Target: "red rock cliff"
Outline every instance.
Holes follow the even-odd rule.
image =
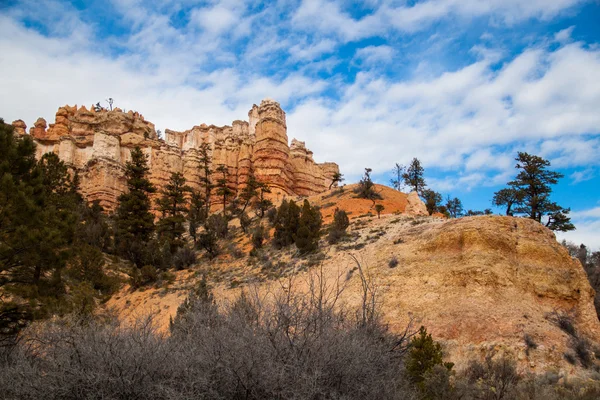
[[[94,111],[94,107],[65,106],[58,109],[54,123],[48,126],[44,119],[39,118],[29,132],[38,145],[37,152],[38,158],[48,152],[55,152],[64,161],[79,170],[81,178],[81,190],[88,201],[99,200],[107,210],[115,209],[119,195],[125,191],[124,165],[130,158],[130,151],[138,145],[148,156],[151,181],[160,188],[164,186],[173,172],[183,172],[190,186],[198,188],[200,184],[199,176],[200,170],[198,150],[202,144],[207,143],[211,152],[213,171],[219,165],[225,165],[229,172],[229,187],[238,194],[245,186],[249,175],[253,172],[259,181],[266,182],[271,188],[273,198],[278,199],[284,196],[309,196],[327,190],[334,172],[340,172],[336,163],[316,164],[312,158],[312,152],[305,148],[304,143],[293,140],[291,148],[288,143],[285,113],[277,102],[264,99],[259,106],[254,105],[248,114],[248,121],[235,120],[231,126],[220,127],[203,124],[182,132],[165,129],[165,140],[159,139],[154,125],[137,112],[130,111],[126,113],[119,109]],[[26,124],[18,119],[13,124],[20,135],[26,133]]]

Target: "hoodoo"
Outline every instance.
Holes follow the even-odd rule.
[[[43,118],[39,118],[29,132],[37,144],[37,157],[49,152],[55,152],[60,159],[78,170],[81,178],[81,190],[85,198],[90,201],[98,200],[108,210],[114,209],[119,195],[125,191],[124,165],[130,158],[130,151],[138,145],[147,155],[151,181],[159,188],[164,186],[173,172],[183,173],[191,187],[198,188],[200,184],[200,167],[198,150],[204,143],[208,145],[214,171],[220,164],[227,167],[229,188],[238,194],[245,186],[249,176],[252,172],[258,180],[269,185],[275,200],[287,196],[310,196],[327,190],[335,172],[340,172],[336,163],[316,163],[304,143],[294,139],[289,147],[285,113],[277,102],[264,99],[259,106],[253,105],[248,114],[248,121],[233,120],[232,125],[220,127],[203,124],[182,132],[165,129],[165,140],[159,139],[154,125],[137,112],[125,112],[118,108],[112,110],[65,106],[58,109],[54,123],[48,125]],[[21,119],[13,122],[17,133],[26,135],[26,125]]]

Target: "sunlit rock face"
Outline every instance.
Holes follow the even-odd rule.
[[[199,189],[201,169],[199,151],[202,144],[207,144],[212,161],[211,168],[214,172],[219,165],[227,166],[229,187],[237,195],[245,186],[251,173],[259,180],[269,185],[272,192],[270,196],[276,200],[289,196],[309,196],[328,190],[335,172],[340,172],[336,163],[315,163],[305,144],[294,139],[289,146],[285,113],[277,102],[264,99],[259,106],[253,105],[248,114],[248,121],[235,120],[231,126],[220,127],[203,124],[182,132],[165,129],[165,140],[158,137],[154,125],[137,112],[118,109],[110,110],[71,106],[60,107],[57,111],[54,124],[48,124],[43,118],[39,118],[29,132],[37,144],[37,158],[48,152],[54,152],[66,163],[78,170],[81,180],[81,189],[85,198],[90,201],[99,200],[102,206],[109,211],[115,209],[119,195],[126,190],[124,171],[126,162],[130,160],[130,152],[138,145],[147,156],[150,169],[150,180],[160,189],[165,185],[173,172],[183,173],[192,188]],[[13,121],[16,134],[25,135],[27,126],[23,120]],[[218,204],[218,196],[213,196],[214,203]],[[212,179],[216,182],[217,174],[213,173]]]

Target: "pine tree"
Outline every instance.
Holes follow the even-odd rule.
[[[570,209],[562,207],[549,199],[552,192],[551,185],[557,184],[559,179],[564,176],[560,173],[548,170],[550,162],[540,157],[522,152],[518,152],[516,167],[519,171],[515,179],[508,183],[509,188],[495,193],[494,204],[507,206],[507,213],[521,214],[541,223],[543,218],[547,218],[546,225],[549,229],[560,231],[567,231],[576,229],[568,216]]]
[[[522,193],[514,188],[505,188],[495,193],[492,201],[493,205],[499,207],[506,207],[505,212],[507,216],[513,216],[513,206],[518,205],[522,200]]]
[[[192,191],[190,198],[190,204],[188,213],[189,233],[196,244],[198,235],[198,230],[205,222],[208,216],[203,197],[200,192],[196,191]]]
[[[211,183],[211,171],[210,167],[212,162],[211,157],[209,153],[209,147],[208,143],[203,143],[198,150],[199,154],[199,160],[201,172],[200,177],[200,181],[201,185],[204,189],[204,199],[206,210],[206,215],[210,214],[211,200],[211,193],[213,186]]]
[[[463,209],[462,202],[457,197],[453,198],[451,198],[448,196],[446,204],[446,208],[449,214],[452,218],[457,218],[463,215]]]
[[[223,202],[223,215],[227,214],[226,213],[227,201],[229,197],[233,195],[233,191],[228,187],[228,168],[222,164],[217,167],[216,171],[222,175],[217,180],[216,186],[217,188],[217,194],[222,196]]]
[[[264,183],[258,181],[255,177],[253,173],[250,173],[247,181],[245,186],[240,195],[241,200],[243,205],[240,214],[244,213],[249,205],[253,199],[260,196],[261,198],[258,202],[264,201],[264,193],[269,193],[268,186]],[[263,204],[258,207],[262,211]],[[263,210],[260,215],[265,215]]]
[[[453,363],[443,363],[443,355],[441,345],[433,340],[431,334],[428,334],[425,328],[421,327],[417,336],[412,339],[406,363],[406,370],[410,379],[415,383],[419,384],[424,381],[424,377],[427,372],[432,370],[435,365],[443,365],[450,371],[453,367]]]
[[[178,248],[182,247],[184,243],[182,236],[185,231],[184,225],[185,221],[185,216],[188,212],[187,200],[185,196],[187,192],[191,191],[190,187],[186,185],[186,180],[180,172],[172,173],[169,181],[163,190],[161,190],[161,197],[156,201],[158,208],[162,215],[157,224],[157,231],[159,239],[167,242],[170,248],[171,254],[174,254]]]
[[[403,178],[407,185],[421,196],[426,186],[426,184],[423,176],[424,172],[424,168],[422,167],[420,162],[417,158],[413,158],[410,164],[406,170],[403,174]]]
[[[149,195],[157,190],[147,178],[149,168],[147,164],[147,158],[138,146],[131,153],[131,160],[126,163],[127,192],[119,196],[116,214],[116,243],[118,252],[128,258],[140,268],[143,261],[143,246],[151,239],[155,229],[154,217],[150,211],[151,205]]]
[[[400,164],[396,163],[392,171],[393,177],[390,181],[392,185],[392,187],[401,192],[404,186],[404,174],[406,171],[406,167]]]

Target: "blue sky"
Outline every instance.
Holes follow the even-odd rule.
[[[56,109],[63,104],[91,104],[111,96],[121,108],[138,110],[159,129],[183,130],[200,123],[230,124],[232,120],[246,118],[249,107],[266,97],[279,101],[287,112],[288,137],[306,141],[318,161],[337,161],[348,181],[356,181],[365,167],[373,168],[377,182],[388,183],[393,165],[417,157],[424,163],[428,185],[443,194],[460,197],[466,209],[490,208],[492,194],[515,175],[514,158],[519,150],[546,157],[565,177],[555,189],[554,197],[561,205],[572,208],[577,231],[559,236],[600,249],[600,6],[597,0],[400,0],[396,1],[284,0],[270,2],[137,0],[73,1],[40,0],[10,1],[0,2],[0,62],[1,114],[8,122],[21,117],[30,127],[39,115],[52,122]]]

